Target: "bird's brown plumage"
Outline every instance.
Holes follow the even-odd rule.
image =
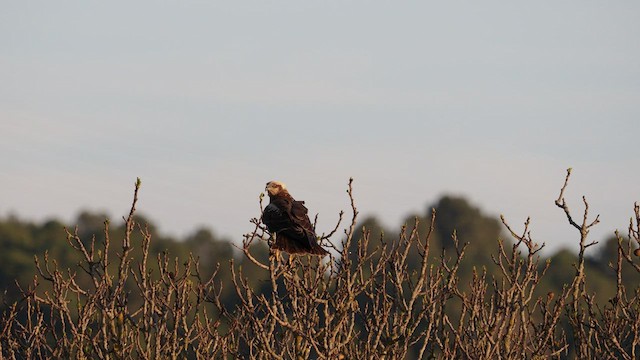
[[[304,205],[304,201],[297,201],[289,194],[284,184],[277,181],[272,181],[267,183],[266,189],[271,201],[264,210],[262,217],[263,222],[271,233],[275,234],[276,241],[273,245],[274,249],[286,251],[291,254],[308,254],[324,256],[329,253],[319,245],[317,241],[317,237],[308,216],[308,210]]]

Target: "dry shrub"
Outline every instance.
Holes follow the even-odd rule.
[[[253,245],[273,241],[258,217],[252,220],[255,229],[244,237],[242,251],[248,260],[263,271],[261,286],[244,276],[243,269],[231,262],[232,283],[218,281],[218,270],[203,278],[197,258],[175,259],[164,253],[150,260],[149,245],[153,238],[147,227],[136,223],[134,216],[140,182],[136,182],[132,207],[125,220],[126,234],[116,247],[109,237],[109,221],[104,224],[105,242],[81,239],[76,232],[67,231],[68,244],[84,258],[76,269],[61,269],[45,253],[43,262],[36,258],[37,273],[32,284],[21,288],[22,300],[6,308],[0,323],[0,352],[3,358],[118,358],[190,358],[321,359],[487,358],[521,359],[563,358],[567,356],[635,359],[640,336],[638,288],[627,292],[621,278],[622,262],[628,262],[640,273],[640,267],[631,255],[640,240],[640,208],[635,205],[635,217],[630,222],[628,239],[618,236],[618,259],[612,267],[617,275],[617,294],[608,304],[597,304],[585,290],[584,253],[593,243],[587,242],[588,231],[598,220],[589,221],[587,199],[581,224],[574,221],[564,197],[570,174],[570,169],[556,203],[565,213],[570,224],[580,232],[579,251],[573,281],[559,293],[535,297],[534,292],[550,264],[539,265],[541,247],[531,239],[528,218],[520,232],[501,219],[512,239],[498,240],[493,259],[500,274],[490,275],[483,269],[475,269],[471,284],[460,284],[458,272],[468,246],[452,234],[453,248],[447,251],[429,247],[437,214],[433,211],[427,233],[419,233],[418,221],[402,230],[393,241],[376,240],[365,228],[361,238],[354,238],[358,213],[355,205],[351,179],[347,191],[351,205],[351,220],[338,244],[334,239],[344,214],[330,233],[322,238],[323,244],[333,250],[329,259],[270,252],[268,258],[257,256]],[[222,287],[233,287],[237,297],[236,305],[225,305],[221,298]],[[421,260],[416,267],[408,262],[409,255],[418,254]],[[132,233],[138,232],[143,240],[132,244]],[[141,250],[138,257],[131,250],[136,247]]]

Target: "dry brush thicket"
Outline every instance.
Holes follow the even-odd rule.
[[[347,191],[351,204],[351,220],[343,234],[336,234],[340,223],[321,242],[333,251],[332,257],[321,260],[315,257],[270,253],[267,258],[254,255],[255,244],[272,241],[258,217],[252,220],[255,229],[244,237],[242,253],[265,274],[258,287],[234,263],[218,265],[231,267],[232,282],[221,282],[215,270],[212,276],[203,277],[197,257],[173,259],[166,253],[150,259],[149,250],[152,234],[134,219],[140,181],[136,183],[130,214],[125,218],[126,234],[117,243],[109,237],[109,221],[104,225],[105,242],[79,238],[77,232],[67,231],[68,243],[85,258],[75,269],[59,269],[54,259],[36,257],[37,274],[31,284],[22,284],[22,300],[8,307],[0,322],[0,353],[6,359],[42,358],[113,359],[141,358],[370,359],[439,358],[488,359],[601,358],[636,359],[640,341],[639,290],[623,287],[621,267],[626,262],[640,273],[640,266],[632,254],[640,240],[640,208],[636,204],[626,238],[618,234],[618,256],[610,262],[617,276],[617,291],[607,304],[597,304],[585,290],[585,252],[593,243],[588,240],[589,231],[599,220],[590,216],[587,200],[583,198],[584,210],[579,219],[573,215],[564,196],[570,176],[569,170],[556,203],[578,233],[578,260],[574,267],[574,280],[559,293],[534,296],[535,290],[550,264],[539,264],[540,248],[530,236],[528,218],[522,229],[516,229],[501,218],[511,240],[497,240],[492,258],[500,274],[490,276],[481,268],[475,269],[471,283],[462,285],[457,274],[461,263],[465,261],[466,240],[451,234],[454,246],[447,251],[429,246],[437,216],[435,210],[425,233],[419,233],[417,222],[401,230],[394,241],[373,241],[377,235],[365,230],[355,239],[357,214],[350,180]],[[234,306],[225,305],[219,297],[224,287],[232,286],[238,299]],[[417,266],[408,264],[408,256],[418,254],[421,261]],[[132,242],[134,232],[140,233],[142,241]],[[142,256],[132,256],[135,247]]]

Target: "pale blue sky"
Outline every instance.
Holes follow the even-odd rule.
[[[344,190],[349,176],[355,177],[355,192],[361,214],[377,214],[389,227],[397,227],[408,213],[423,210],[443,194],[463,194],[489,214],[504,214],[517,228],[530,214],[534,237],[554,249],[577,238],[553,203],[569,166],[575,170],[567,196],[579,216],[581,195],[586,195],[593,211],[601,213],[602,223],[592,233],[596,241],[627,225],[634,201],[640,200],[637,162],[640,121],[640,3],[631,1],[501,2],[304,2],[284,1],[220,2],[190,1],[90,2],[4,1],[0,15],[0,167],[0,215],[11,213],[37,221],[53,216],[71,221],[80,209],[105,210],[115,219],[126,213],[136,176],[144,180],[139,209],[168,233],[183,236],[202,224],[235,241],[251,228],[247,219],[258,215],[257,198],[267,180],[286,181],[293,195],[306,201],[312,213],[320,212],[320,230],[329,230],[339,210],[349,208]]]

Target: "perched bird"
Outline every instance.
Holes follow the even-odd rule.
[[[314,255],[324,256],[329,253],[318,244],[317,237],[307,214],[308,210],[304,205],[304,201],[296,201],[289,193],[284,183],[276,181],[271,181],[266,184],[266,190],[270,198],[270,202],[265,208],[262,215],[262,221],[267,227],[270,232],[275,235],[276,242],[273,246],[274,249],[286,251],[291,254],[302,254],[306,253]]]

